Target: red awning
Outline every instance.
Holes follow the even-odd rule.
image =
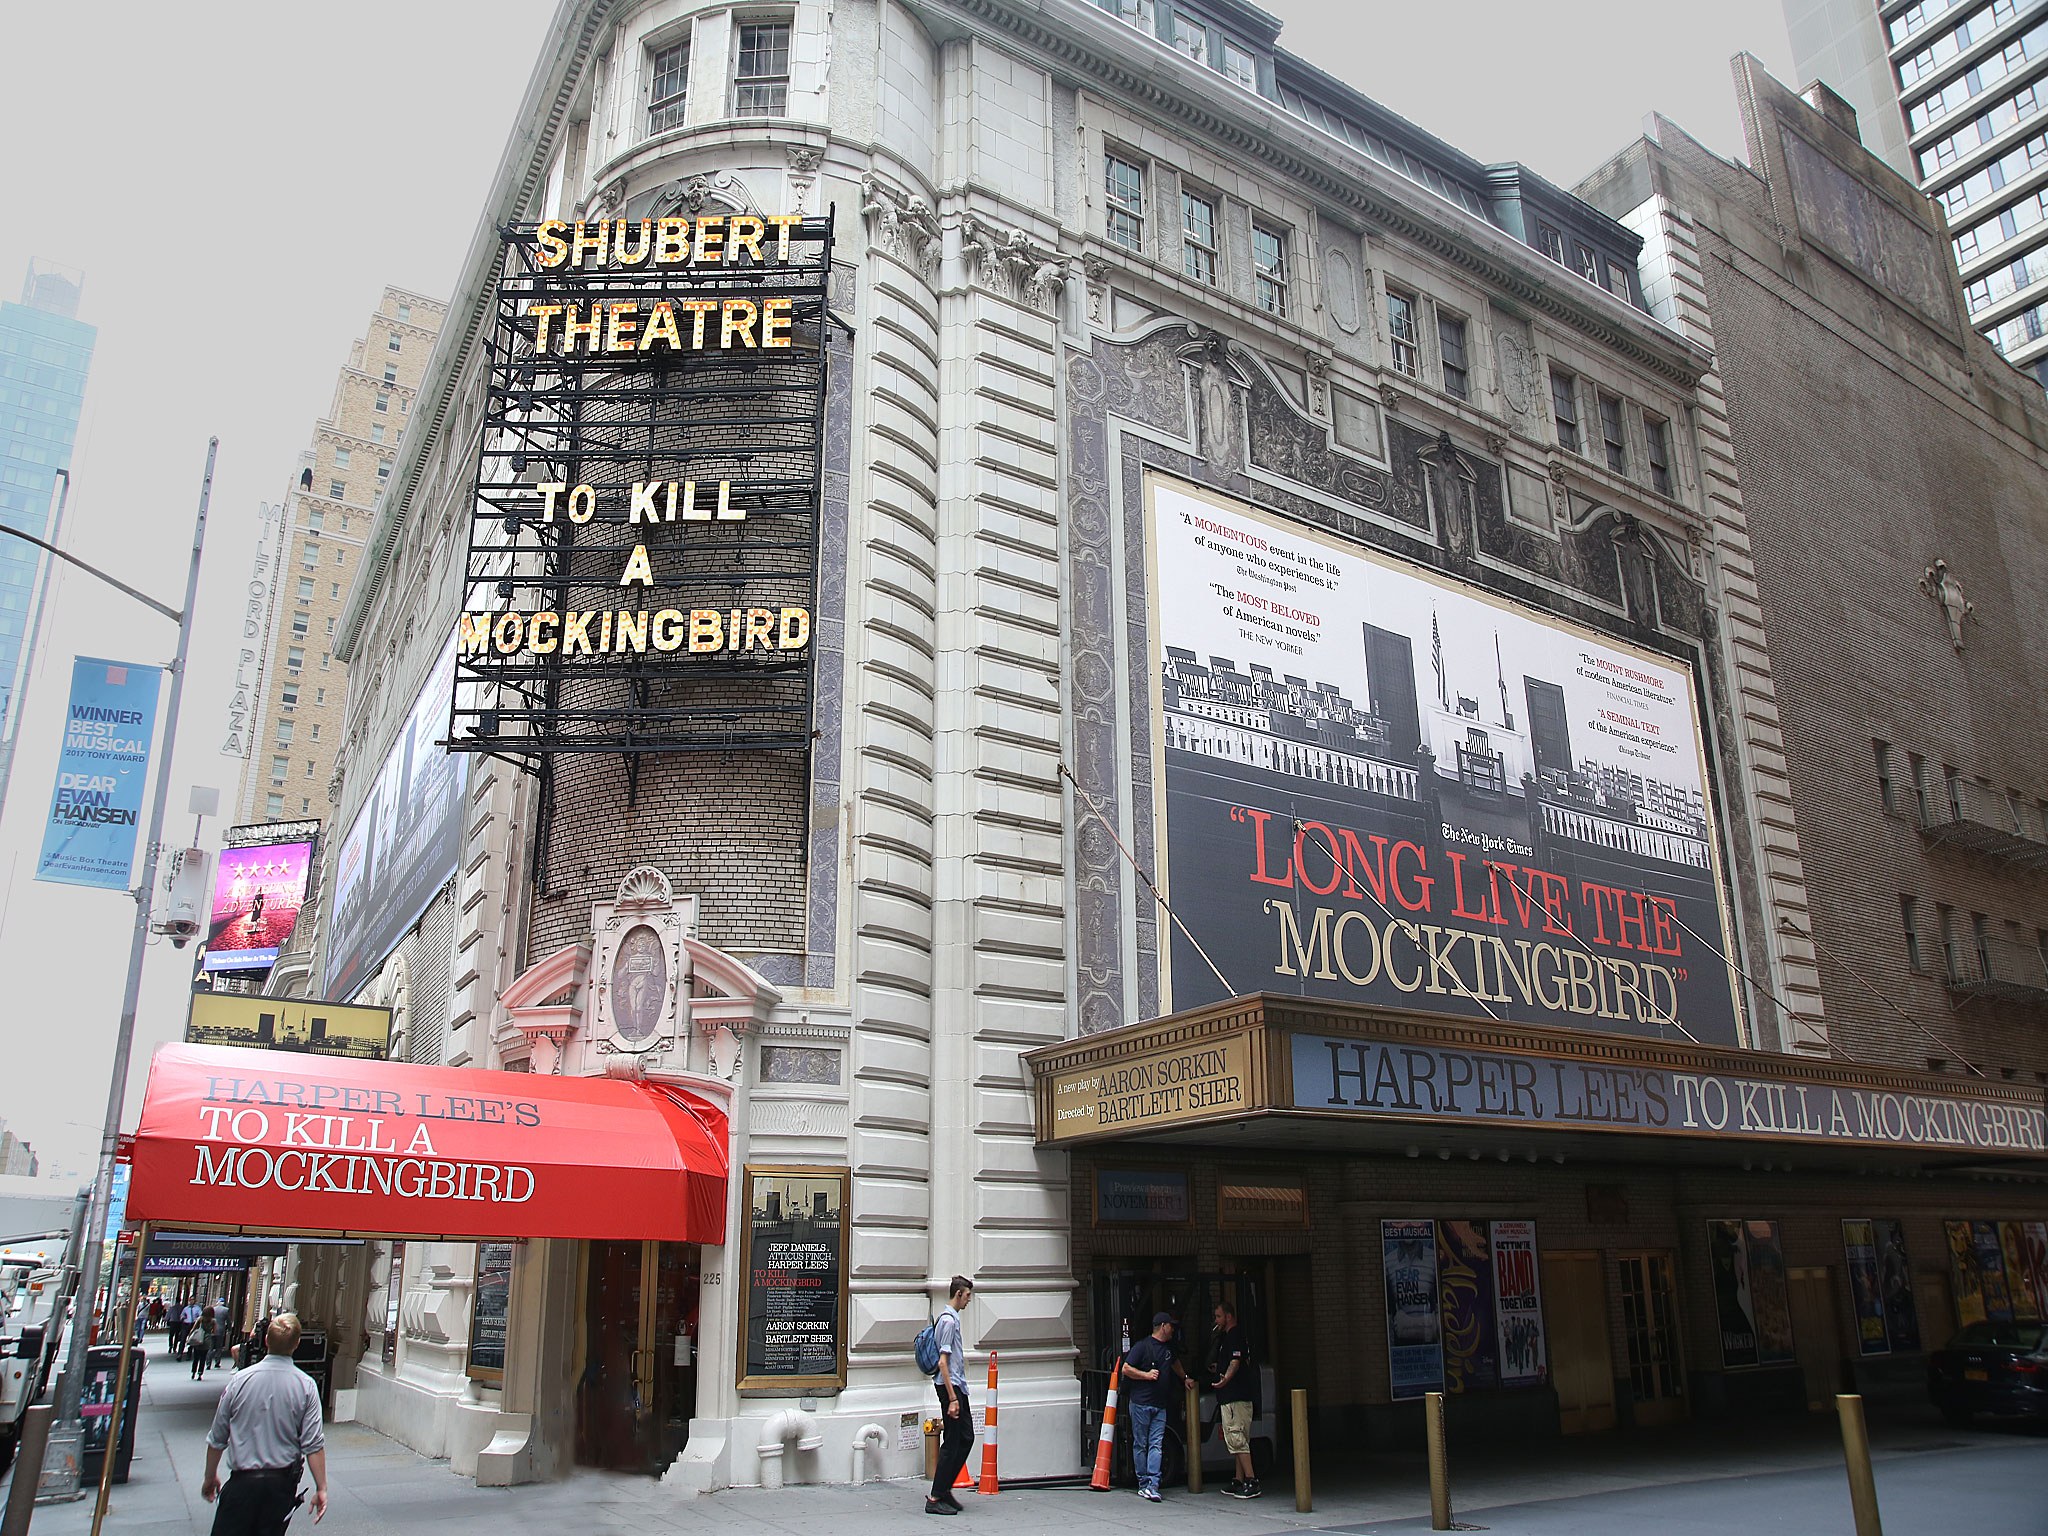
[[[424,1237],[650,1239],[711,1243],[724,1241],[728,1126],[722,1109],[676,1086],[378,1062],[229,1047],[165,1045],[154,1055],[133,1148],[127,1220],[274,1232],[369,1233]]]

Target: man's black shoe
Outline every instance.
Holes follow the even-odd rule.
[[[956,1513],[963,1512],[963,1507],[954,1495],[949,1492],[942,1496],[940,1501],[948,1505]]]
[[[960,1506],[929,1498],[925,1502],[924,1512],[928,1515],[952,1516],[961,1513]]]

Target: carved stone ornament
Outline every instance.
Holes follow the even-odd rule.
[[[1379,393],[1383,407],[1389,415],[1398,414],[1406,402],[1406,397],[1400,390],[1390,383],[1382,383],[1379,387]]]
[[[1087,319],[1090,324],[1102,324],[1106,312],[1109,289],[1109,265],[1102,256],[1094,252],[1087,252],[1079,259],[1085,287]]]
[[[960,252],[970,281],[981,285],[994,294],[1032,308],[1052,308],[1068,280],[1066,260],[1059,252],[1036,242],[1020,230],[1002,230],[970,211],[962,215]]]
[[[687,1018],[687,988],[693,970],[687,940],[694,934],[696,911],[694,897],[677,902],[669,881],[658,869],[643,865],[630,869],[617,888],[614,901],[592,907],[592,961],[589,973],[588,1034],[598,1054],[638,1054],[672,1048]]]
[[[808,196],[814,185],[822,158],[822,150],[804,145],[791,145],[786,148],[788,168],[787,180],[793,212],[798,215],[805,215]]]
[[[1333,360],[1328,355],[1319,353],[1308,353],[1305,363],[1309,386],[1309,402],[1312,413],[1319,417],[1327,417],[1327,394],[1328,374]]]
[[[1967,600],[1962,586],[1942,559],[1937,559],[1925,572],[1918,583],[1918,588],[1940,606],[1949,631],[1954,652],[1961,653],[1965,647],[1964,624],[1974,618],[1974,604]]]
[[[928,281],[936,271],[942,248],[942,230],[936,213],[922,197],[902,192],[869,171],[861,177],[862,214],[869,227],[872,246],[908,263]]]
[[[684,211],[694,218],[708,206],[733,212],[761,214],[749,189],[739,177],[727,170],[709,175],[699,174],[664,184],[655,197],[649,216],[661,216]]]

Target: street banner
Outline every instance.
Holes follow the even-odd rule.
[[[1869,1220],[1844,1219],[1842,1223],[1845,1258],[1856,1319],[1859,1351],[1864,1357],[1890,1354],[1891,1344],[1885,1317],[1883,1290],[1873,1225]]]
[[[1381,1220],[1391,1394],[1394,1399],[1418,1397],[1427,1392],[1444,1390],[1444,1367],[1435,1220]]]
[[[1548,1374],[1534,1220],[1503,1220],[1490,1223],[1500,1378],[1504,1386],[1538,1382]]]
[[[37,880],[111,890],[129,890],[155,725],[162,669],[78,656],[74,666],[55,785],[35,874]]]

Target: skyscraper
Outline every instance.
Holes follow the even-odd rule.
[[[1823,80],[1855,107],[1864,143],[1944,206],[1971,322],[2014,365],[2048,385],[2048,114],[2048,0],[1783,0],[1796,68],[1801,80]]]
[[[54,543],[53,517],[61,505],[55,493],[59,475],[68,476],[96,334],[95,328],[75,318],[83,282],[80,275],[32,260],[19,303],[0,303],[0,523]],[[17,706],[33,660],[33,643],[40,606],[37,579],[45,557],[34,546],[15,539],[0,539],[0,805],[4,805],[18,730]]]

